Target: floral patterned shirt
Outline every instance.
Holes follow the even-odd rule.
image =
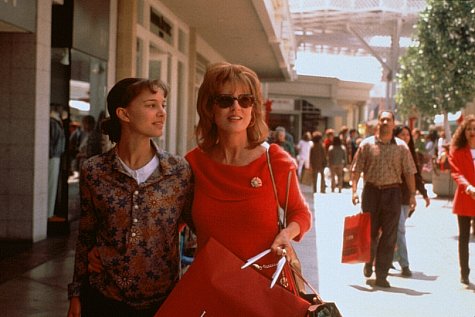
[[[88,283],[107,297],[123,302],[137,309],[144,309],[163,302],[179,278],[179,224],[184,221],[191,225],[192,179],[192,172],[186,160],[163,151],[152,142],[156,149],[159,165],[147,180],[139,185],[126,171],[120,162],[115,148],[106,153],[91,158],[82,165],[80,176],[81,214],[75,260],[73,281],[68,288],[69,297],[80,295],[81,287],[84,283]],[[102,273],[88,273],[88,253],[95,245],[98,249],[103,267]]]
[[[402,179],[401,175],[406,174],[414,174],[417,172],[415,164],[408,147],[404,141],[394,136],[389,143],[384,143],[374,135],[365,139],[361,142],[356,154],[352,163],[352,172],[360,173],[363,172],[364,181],[379,186],[398,183],[402,184]]]

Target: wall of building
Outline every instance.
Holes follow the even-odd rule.
[[[0,184],[0,238],[16,239],[37,241],[46,237],[47,210],[46,212],[47,193],[49,116],[51,18],[51,1],[40,1],[37,8],[36,33],[0,33],[0,78],[9,79],[0,81],[0,147],[0,170],[3,180]]]
[[[358,123],[364,120],[364,112],[362,109],[370,96],[371,84],[342,81],[334,78],[317,77],[309,76],[299,76],[298,79],[292,82],[270,82],[265,85],[268,98],[277,101],[282,100],[298,100],[303,99],[310,103],[322,111],[320,116],[325,119],[318,125],[318,129],[323,132],[324,129],[329,127],[338,130],[344,125],[351,128],[356,128]],[[299,114],[301,110],[294,110],[295,105],[290,102],[285,102],[286,106],[278,106],[278,101],[276,106],[273,105],[272,113],[291,114]],[[300,130],[297,134],[304,132]]]

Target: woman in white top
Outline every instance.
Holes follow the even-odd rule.
[[[312,137],[311,133],[310,132],[306,132],[302,137],[302,138],[297,145],[298,153],[297,157],[298,163],[298,176],[301,181],[302,178],[303,170],[304,166],[306,170],[310,168],[310,151],[313,146]]]

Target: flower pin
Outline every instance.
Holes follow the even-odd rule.
[[[253,177],[251,180],[251,185],[253,188],[257,188],[262,186],[262,180],[258,177]]]

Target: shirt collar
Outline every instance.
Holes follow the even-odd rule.
[[[176,169],[178,165],[178,160],[174,156],[169,153],[158,147],[158,146],[152,139],[151,144],[155,149],[159,162],[158,168],[160,175],[171,175],[176,173]],[[109,157],[113,169],[117,170],[124,173],[128,174],[119,159],[117,152],[117,146],[116,146],[107,153]]]
[[[379,135],[375,135],[375,137],[376,143],[383,144],[397,144],[396,139],[395,141],[395,137],[394,134],[388,143],[383,142],[380,138]]]

